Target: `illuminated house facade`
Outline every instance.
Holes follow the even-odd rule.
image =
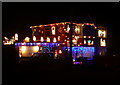
[[[16,46],[19,46],[20,56],[30,56],[35,52],[48,53],[52,53],[54,54],[54,58],[57,58],[58,56],[62,58],[64,58],[70,54],[70,36],[72,36],[72,54],[73,60],[80,57],[85,57],[89,60],[92,60],[94,55],[100,55],[102,56],[106,54],[106,43],[107,31],[105,27],[99,26],[98,27],[96,26],[92,23],[72,23],[71,25],[71,22],[60,22],[62,23],[57,23],[49,24],[45,25],[31,26],[30,27],[32,31],[33,41],[32,43],[27,42],[23,43],[15,43]],[[70,34],[70,30],[72,27],[72,35]],[[26,54],[25,50],[28,50],[29,53]]]

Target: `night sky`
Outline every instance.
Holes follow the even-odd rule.
[[[83,23],[85,18],[88,16],[90,16],[95,24],[96,25],[101,25],[107,27],[108,33],[108,46],[110,50],[109,52],[112,53],[120,53],[120,44],[119,46],[120,40],[120,35],[119,31],[120,27],[118,26],[119,10],[119,3],[99,3],[101,2],[93,3],[92,2],[86,3],[81,2],[73,3],[56,3],[48,2],[50,3],[36,2],[19,2],[15,3],[11,2],[3,2],[2,5],[2,20],[3,25],[2,32],[2,36],[6,36],[9,38],[15,34],[16,33],[18,33],[19,37],[20,42],[21,41],[26,37],[28,36],[28,37],[32,38],[32,32],[30,28],[30,26],[38,25],[55,23],[60,22],[68,21],[80,23]]]

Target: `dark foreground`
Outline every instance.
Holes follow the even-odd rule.
[[[110,69],[112,68],[100,68],[89,66],[74,65],[70,67],[69,68],[59,63],[60,64],[56,63],[48,65],[43,64],[45,65],[34,64],[30,65],[26,64],[20,64],[15,66],[3,67],[6,68],[6,71],[3,72],[3,84],[7,85],[12,84],[26,84],[30,85],[43,84],[53,84],[57,83],[64,84],[70,84],[70,83],[74,84],[78,83],[79,84],[112,84],[110,83],[116,84],[114,83],[118,84],[119,83],[120,85],[120,69],[118,68]]]
[[[101,57],[97,57],[94,63],[90,65],[91,64],[75,65],[71,65],[67,63],[67,62],[63,60],[59,60],[45,61],[42,63],[22,63],[24,64],[17,63],[17,53],[15,56],[16,51],[14,49],[14,55],[12,51],[12,53],[10,53],[11,48],[5,49],[3,47],[3,72],[2,70],[3,76],[3,80],[2,84],[5,85],[14,85],[12,84],[19,85],[35,85],[56,84],[120,84],[120,60],[119,56],[112,58],[114,57],[106,57],[106,59]]]

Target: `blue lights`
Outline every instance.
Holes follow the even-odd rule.
[[[15,46],[23,46],[21,45],[30,46],[44,46],[53,47],[57,46],[57,43],[15,43]]]
[[[80,57],[87,57],[88,60],[92,60],[93,59],[94,53],[95,52],[95,47],[83,47],[83,46],[78,46],[78,47],[77,46],[76,47],[72,47],[72,55],[74,60],[75,59]],[[43,51],[47,50],[49,53],[52,48],[53,51],[54,47],[58,47],[57,45],[58,45],[58,43],[15,43],[15,45],[17,48],[18,46],[22,46],[23,44],[24,46],[40,46],[40,47],[43,47]],[[65,47],[66,46],[62,47],[62,49],[63,51],[66,51],[66,49],[68,50],[68,53],[70,52],[70,47]],[[63,55],[64,55],[64,52],[63,52]],[[60,50],[58,49],[58,50]],[[60,44],[60,43],[59,43]],[[56,48],[55,48],[56,49]]]
[[[75,60],[77,55],[79,57],[87,57],[87,60],[92,60],[94,55],[95,49],[94,47],[85,47],[79,46],[81,47],[72,47],[72,55]],[[68,49],[68,51],[70,51],[70,47],[67,47]],[[65,47],[63,47],[63,51],[64,50],[67,48]],[[82,56],[80,56],[80,55],[81,55]]]

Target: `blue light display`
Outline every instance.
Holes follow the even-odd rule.
[[[87,47],[79,46],[75,46],[77,47],[72,47],[72,55],[74,59],[81,57],[87,57],[87,60],[92,60],[94,55],[95,49],[94,47]],[[27,46],[39,46],[43,47],[44,46],[49,47],[49,50],[53,49],[53,47],[57,47],[58,43],[15,43],[16,48],[17,47],[22,45]],[[62,47],[62,49],[64,52],[67,48],[69,54],[70,48],[71,47]],[[60,43],[59,42],[59,44],[60,44]],[[63,54],[64,54],[64,53],[63,52]]]
[[[78,57],[87,57],[87,60],[92,60],[93,59],[94,53],[95,52],[95,48],[94,47],[82,47],[81,45],[80,47],[72,47],[72,55],[74,59],[76,59],[76,57],[78,55]],[[70,51],[70,47],[67,47],[68,51]],[[66,47],[63,47],[63,50],[65,50],[66,49]],[[81,54],[82,56],[80,56]],[[76,54],[78,54],[76,55]]]

